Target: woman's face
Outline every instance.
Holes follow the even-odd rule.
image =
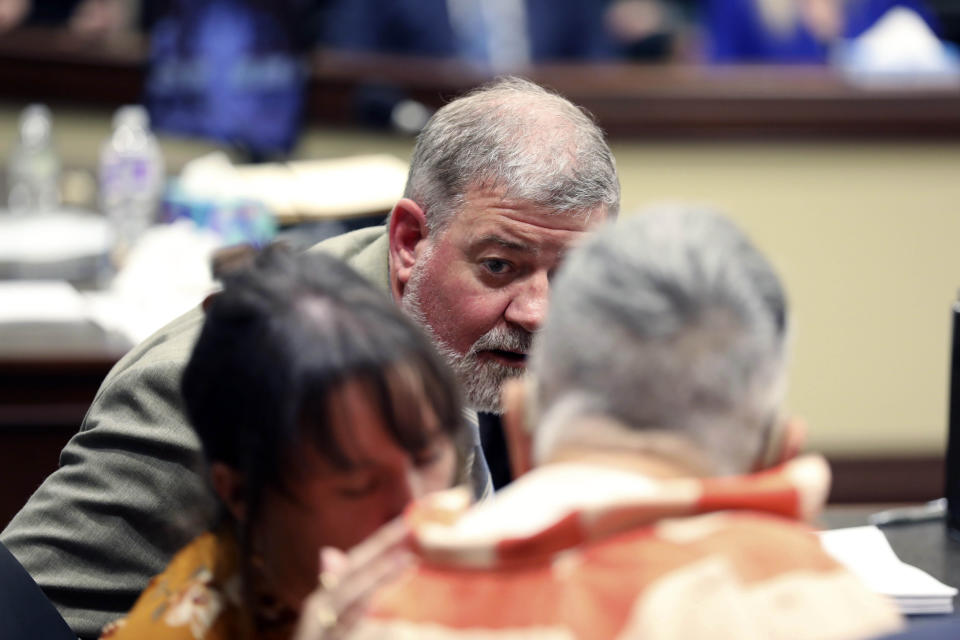
[[[402,512],[409,502],[430,492],[448,488],[454,479],[456,456],[452,442],[425,401],[420,401],[423,428],[427,436],[423,450],[412,454],[397,443],[388,430],[377,404],[370,401],[370,392],[362,382],[352,380],[330,393],[330,418],[336,437],[348,459],[355,462],[349,470],[341,469],[309,444],[297,452],[303,471],[293,474],[289,494],[267,488],[255,533],[256,549],[261,554],[273,594],[295,610],[317,585],[319,549],[328,546],[348,550]]]

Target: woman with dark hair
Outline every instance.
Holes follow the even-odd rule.
[[[104,637],[159,638],[286,638],[291,634],[304,598],[315,588],[321,572],[345,576],[337,550],[349,550],[396,517],[413,498],[452,485],[457,464],[454,441],[462,433],[461,403],[452,377],[420,331],[387,298],[341,262],[320,254],[293,255],[273,247],[260,254],[252,266],[225,276],[224,290],[210,302],[204,326],[182,380],[183,401],[208,459],[211,482],[224,507],[220,526],[189,543],[147,588],[128,617],[104,630]],[[356,600],[381,577],[402,566],[402,527],[394,522],[360,564],[350,568],[356,579],[348,597]]]

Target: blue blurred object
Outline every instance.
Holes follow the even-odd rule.
[[[153,26],[151,36],[150,70],[146,90],[146,100],[155,130],[214,139],[245,151],[256,160],[287,154],[295,144],[300,124],[306,74],[301,52],[305,41],[298,32],[299,3],[295,0],[268,2],[251,0],[175,0]]]
[[[766,24],[755,0],[708,0],[704,14],[704,24],[707,34],[707,58],[714,63],[764,62],[783,64],[824,64],[829,60],[831,43],[818,40],[808,27],[799,19],[788,33],[777,33]],[[853,39],[862,34],[893,7],[904,7],[917,12],[934,31],[938,31],[935,18],[921,0],[840,0],[843,16],[842,39]]]
[[[162,205],[162,221],[168,223],[183,219],[192,221],[198,228],[214,232],[222,241],[224,246],[240,244],[249,244],[256,247],[261,247],[270,243],[277,233],[277,226],[275,218],[268,208],[258,201],[247,199],[224,199],[202,198],[184,192],[179,186],[176,180],[172,180],[168,189]]]

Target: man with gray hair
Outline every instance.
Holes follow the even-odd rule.
[[[429,331],[464,383],[469,404],[478,411],[500,413],[500,388],[503,381],[521,373],[533,332],[539,328],[545,313],[549,277],[565,250],[583,231],[618,213],[619,186],[611,154],[601,132],[587,116],[568,101],[526,81],[510,77],[441,109],[419,138],[413,156],[405,197],[395,207],[390,221],[391,285],[395,298]]]
[[[535,343],[528,378],[507,385],[505,419],[518,472],[535,467],[490,501],[470,508],[462,492],[446,492],[429,497],[408,511],[421,563],[373,595],[355,637],[434,637],[470,628],[470,638],[527,637],[612,639],[743,638],[866,638],[898,628],[901,620],[892,603],[873,593],[827,555],[804,522],[816,517],[828,493],[829,469],[819,455],[791,459],[798,446],[798,423],[780,417],[788,332],[786,295],[771,265],[730,221],[706,211],[680,209],[645,212],[591,236],[565,262],[553,285],[550,314]],[[313,595],[303,618],[303,640],[340,632],[338,590]]]
[[[594,226],[618,213],[619,187],[613,158],[599,128],[578,107],[530,82],[508,77],[448,104],[432,117],[416,142],[405,195],[394,207],[387,226],[364,229],[321,243],[316,249],[337,255],[384,290],[421,322],[456,369],[473,410],[498,412],[501,382],[523,373],[528,347],[546,312],[549,280],[569,245]],[[215,502],[206,484],[201,447],[186,418],[179,394],[180,378],[202,324],[203,314],[197,309],[170,323],[125,356],[106,377],[80,429],[61,454],[61,467],[47,479],[1,535],[0,539],[27,569],[80,637],[97,637],[102,626],[126,612],[152,576],[160,572],[175,552],[213,524]],[[489,474],[472,441],[462,444],[462,480],[471,481],[477,496],[489,492]]]
[[[356,232],[334,240],[323,247],[361,265],[378,282],[388,282],[393,298],[425,328],[453,368],[465,390],[468,405],[476,411],[500,414],[500,389],[505,380],[522,374],[533,333],[538,329],[546,313],[549,279],[568,246],[587,230],[619,212],[619,186],[613,158],[600,129],[576,105],[527,81],[508,77],[449,104],[437,112],[419,136],[413,155],[405,195],[392,210],[386,234],[379,228]],[[506,454],[490,459],[497,487],[507,481]],[[495,442],[499,427],[494,425],[485,431]]]
[[[574,446],[581,433],[568,427],[577,413],[609,417],[631,428],[620,433],[624,446],[643,440],[644,446],[667,447],[700,475],[729,475],[748,471],[761,462],[764,448],[776,445],[780,422],[779,409],[785,389],[787,302],[783,288],[768,262],[728,220],[706,212],[684,209],[653,211],[629,223],[628,229],[588,244],[564,273],[563,286],[557,287],[549,329],[544,334],[532,367],[537,382],[536,403],[545,410],[533,453],[542,460],[560,447]],[[595,442],[595,433],[586,433],[587,442]]]

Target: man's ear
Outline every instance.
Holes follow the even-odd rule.
[[[244,522],[246,515],[246,504],[244,499],[245,491],[245,484],[242,477],[238,471],[221,462],[212,462],[210,466],[210,474],[214,490],[232,515],[239,522]]]
[[[395,301],[400,301],[417,259],[417,248],[420,243],[428,239],[428,229],[425,214],[421,207],[410,198],[402,198],[394,207],[390,216],[390,225],[388,230],[390,277],[391,292]]]
[[[787,419],[784,426],[785,436],[783,440],[783,445],[781,449],[781,457],[780,462],[786,462],[798,456],[805,446],[808,431],[806,421],[798,416],[794,416]]]
[[[528,377],[510,379],[505,382],[502,389],[502,396],[504,412],[501,418],[509,454],[512,477],[516,479],[531,469],[533,465],[532,456],[532,429],[534,425],[527,425],[529,413],[528,408],[528,395],[532,381]]]
[[[760,459],[756,465],[758,470],[774,467],[784,463],[796,457],[802,450],[806,442],[807,426],[805,421],[798,417],[792,417],[785,420],[775,423],[767,437],[766,445]]]

